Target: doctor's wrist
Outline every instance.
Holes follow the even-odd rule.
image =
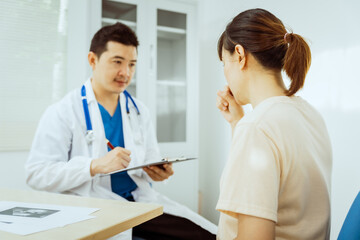
[[[90,173],[91,177],[95,176],[96,174],[100,173],[99,170],[99,168],[97,162],[98,159],[94,159],[91,161],[90,168]]]

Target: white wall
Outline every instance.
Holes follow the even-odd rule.
[[[358,27],[359,19],[360,2],[355,0],[344,0],[316,1],[306,0],[300,1],[278,0],[269,1],[263,0],[221,0],[199,0],[200,72],[200,154],[201,160],[200,189],[203,196],[202,213],[214,222],[218,222],[218,213],[214,210],[217,198],[220,173],[226,160],[229,147],[230,130],[224,123],[216,109],[215,105],[216,91],[221,88],[225,81],[222,72],[222,64],[218,61],[216,50],[217,40],[227,24],[235,15],[244,10],[257,7],[264,8],[272,12],[296,33],[301,34],[310,41],[313,59],[312,65],[306,81],[305,88],[299,93],[320,111],[324,117],[327,124],[332,142],[334,159],[333,168],[332,191],[332,239],[336,239],[348,209],[360,188],[360,154],[357,150],[360,146],[360,103],[358,91],[360,87],[360,78],[357,70],[360,63],[360,31]]]
[[[214,210],[219,192],[219,181],[222,169],[226,160],[231,136],[230,129],[219,114],[216,107],[216,92],[224,86],[225,82],[222,70],[222,65],[218,60],[216,49],[217,39],[230,16],[225,20],[220,20],[216,18],[220,15],[215,10],[222,8],[218,1],[199,1],[198,8],[198,17],[199,29],[198,33],[199,39],[199,82],[199,100],[199,143],[200,175],[199,183],[200,191],[200,213],[213,222],[217,223],[219,214]]]
[[[1,166],[0,169],[0,188],[9,188],[24,189],[28,189],[25,183],[25,177],[24,164],[29,152],[2,152],[0,155]]]

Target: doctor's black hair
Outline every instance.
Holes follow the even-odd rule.
[[[100,58],[101,54],[107,50],[107,42],[112,41],[117,42],[129,46],[133,46],[137,48],[139,44],[137,37],[133,30],[126,25],[119,22],[115,23],[115,24],[102,27],[101,29],[96,32],[91,42],[90,51],[95,53],[98,58]]]

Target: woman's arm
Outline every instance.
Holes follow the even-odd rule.
[[[237,217],[238,221],[238,234],[236,240],[245,240],[249,239],[256,240],[274,240],[275,238],[275,222],[272,221],[267,219],[241,214],[235,214],[239,216]]]

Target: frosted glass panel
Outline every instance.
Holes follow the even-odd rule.
[[[167,39],[158,37],[157,46],[157,57],[158,55],[157,64],[157,80],[162,81],[183,82],[185,85],[186,79],[186,36],[176,40],[174,39]]]
[[[103,18],[120,19],[133,22],[136,22],[136,5],[129,4],[112,1],[107,0],[103,0],[102,3],[102,14]]]
[[[186,29],[186,14],[169,11],[159,9],[158,11],[158,15],[157,22],[158,26],[164,26],[171,27],[175,28]]]
[[[177,86],[169,86],[161,84],[158,84],[157,93],[157,136],[159,142],[184,142],[186,139],[186,88]]]
[[[157,41],[157,128],[157,134],[159,142],[186,142],[186,115],[187,95],[186,72],[186,16],[185,14],[162,10],[158,10]]]

